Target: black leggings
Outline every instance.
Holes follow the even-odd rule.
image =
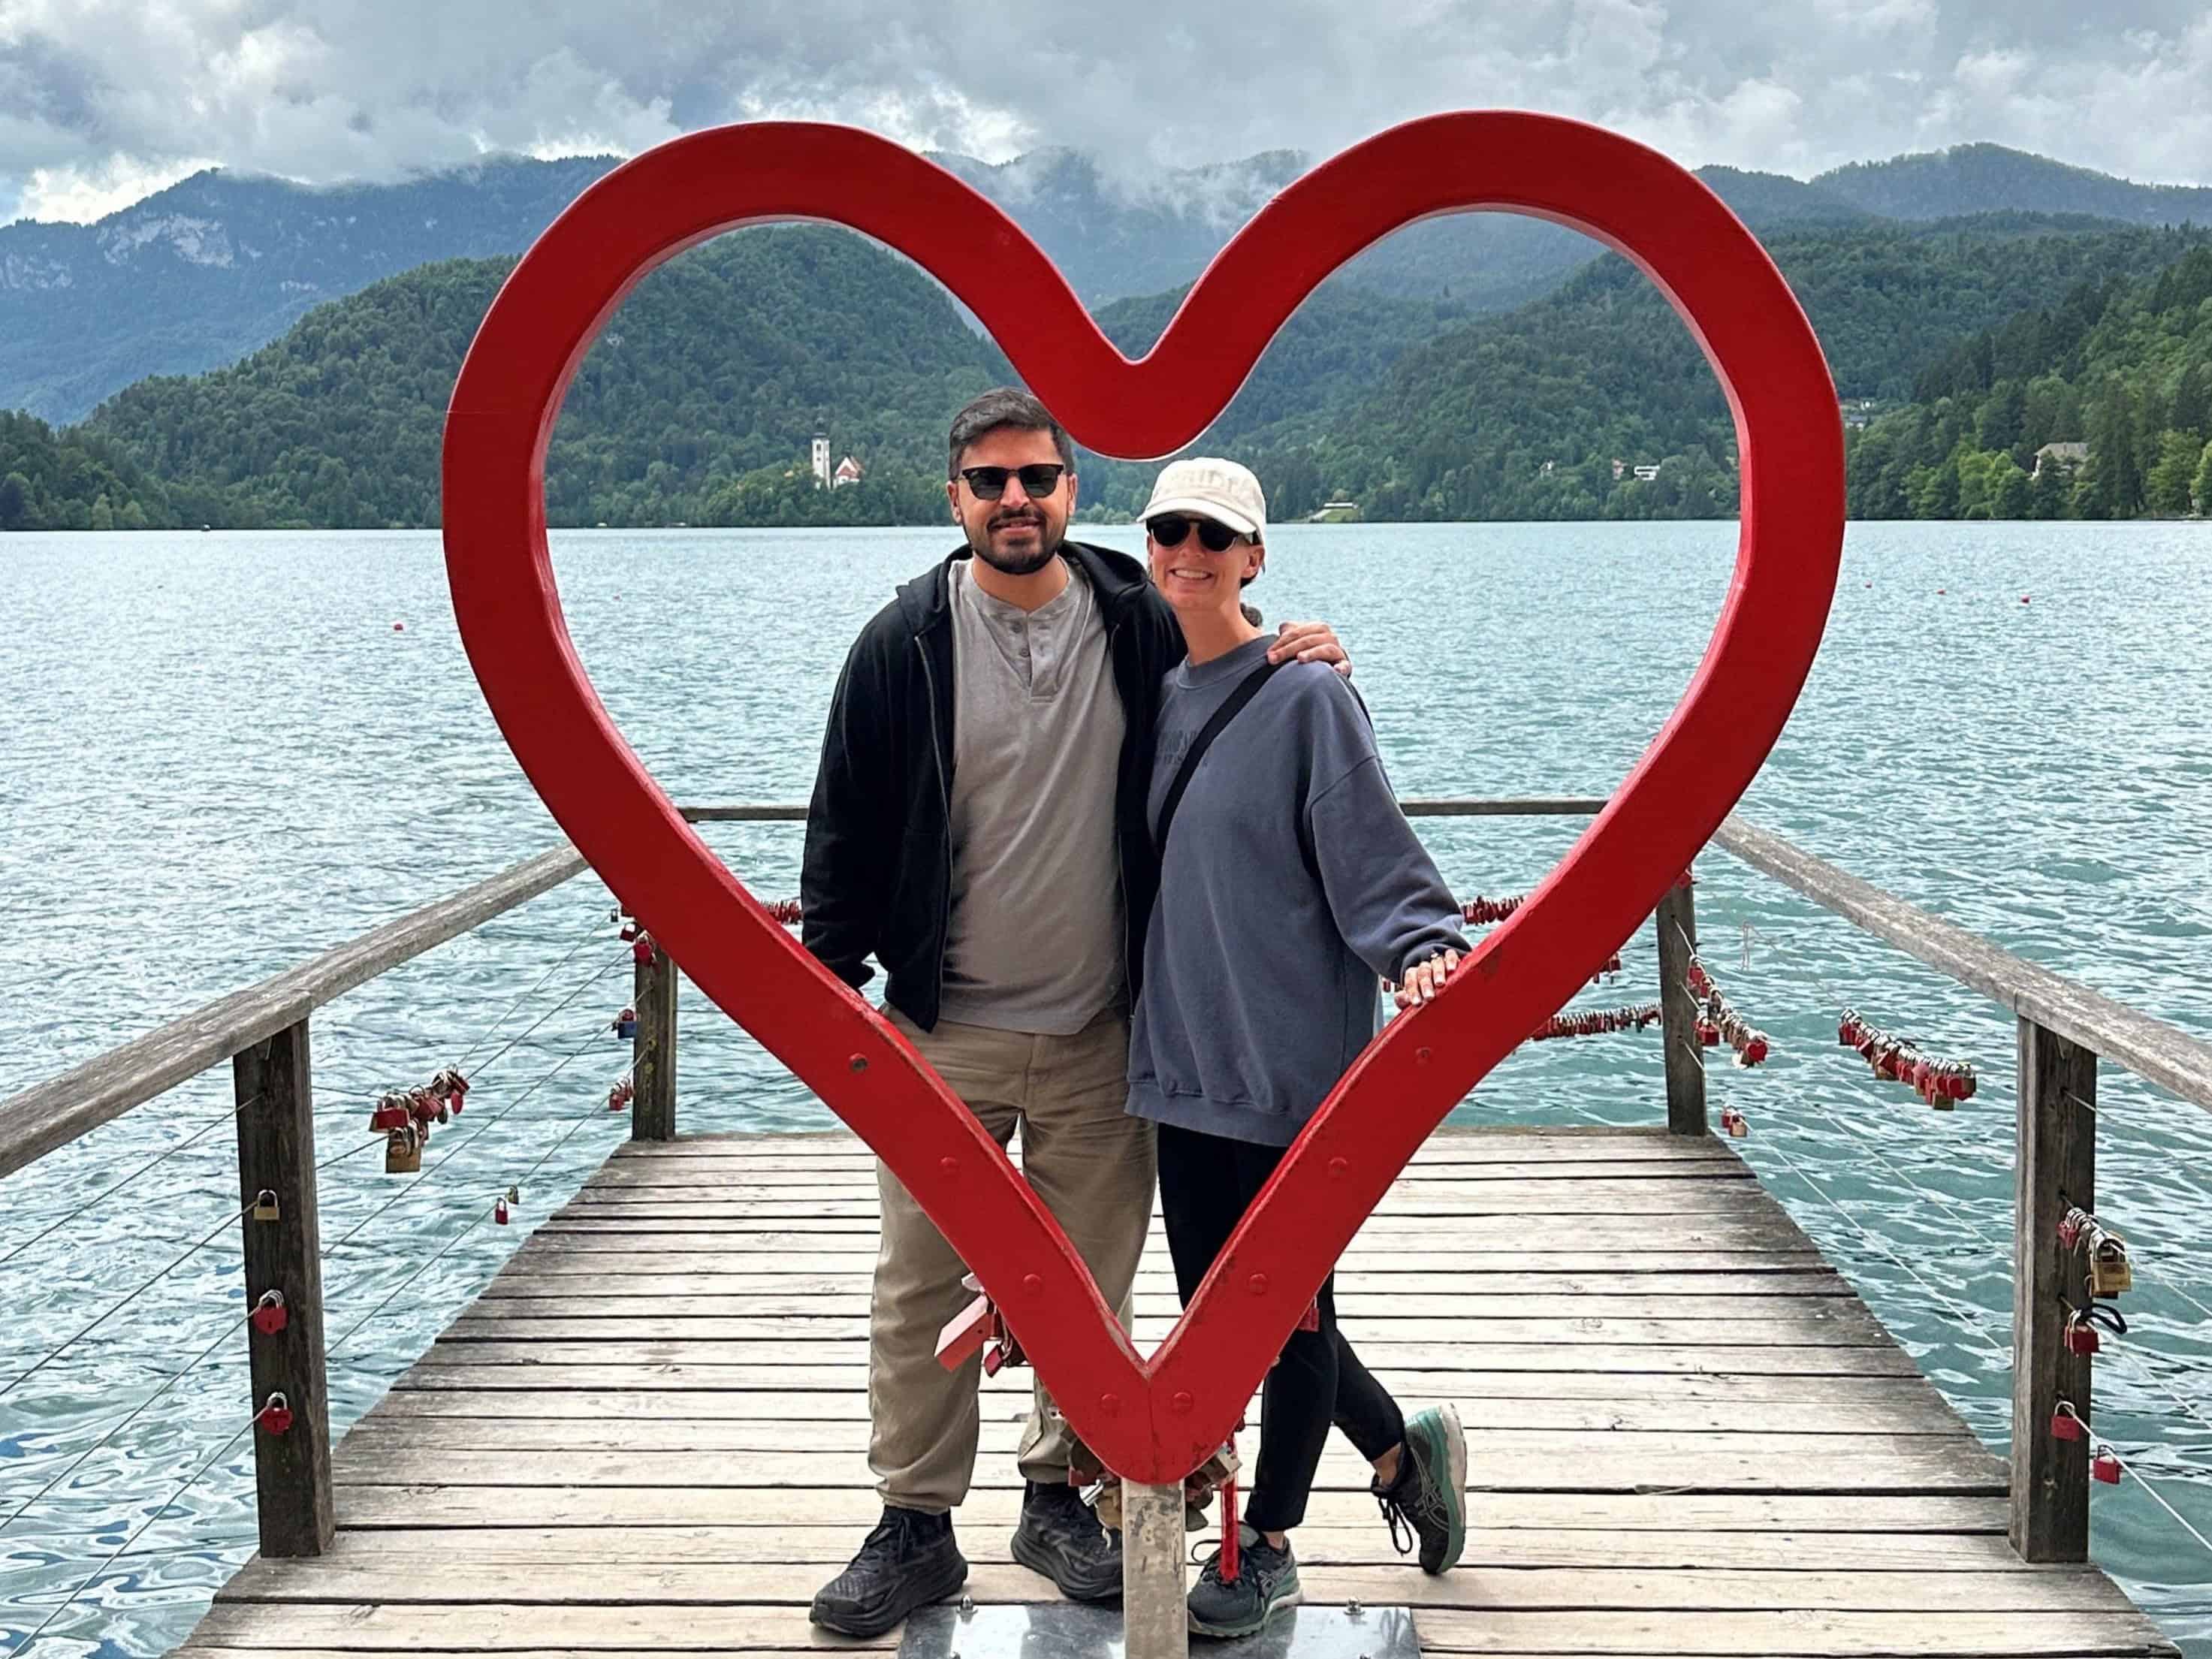
[[[1405,1426],[1399,1406],[1365,1368],[1337,1328],[1331,1274],[1318,1293],[1319,1331],[1294,1331],[1265,1381],[1260,1450],[1243,1518],[1260,1532],[1279,1532],[1300,1524],[1332,1421],[1370,1462],[1401,1442]],[[1162,1124],[1158,1131],[1158,1179],[1166,1230],[1181,1300],[1187,1307],[1218,1252],[1288,1149],[1243,1142]]]

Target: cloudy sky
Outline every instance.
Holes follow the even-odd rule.
[[[489,151],[629,153],[697,126],[771,114],[853,120],[912,143],[1000,160],[1046,143],[1089,149],[1127,166],[1225,159],[1285,146],[1322,155],[1399,118],[1445,108],[1510,106],[1565,112],[1620,128],[1693,165],[1713,161],[1805,175],[1844,161],[1986,139],[2147,181],[2212,184],[2212,0],[1116,0],[1094,9],[998,0],[0,0],[0,217],[94,218],[210,162],[319,182],[454,167]]]

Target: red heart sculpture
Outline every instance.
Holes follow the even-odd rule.
[[[758,124],[701,131],[643,154],[592,185],[538,240],[507,280],[473,343],[451,402],[443,454],[445,547],[459,628],[492,711],[523,768],[578,849],[701,987],[860,1134],[901,1177],[1002,1308],[1074,1429],[1111,1468],[1137,1482],[1176,1482],[1226,1437],[1328,1270],[1419,1144],[1448,1111],[1628,938],[1746,789],[1784,724],[1818,646],[1840,559],[1844,459],[1836,394],[1816,339],[1784,282],[1753,237],[1704,184],[1655,151],[1587,125],[1522,112],[1462,112],[1409,122],[1342,154],[1285,189],[1220,252],[1149,356],[1133,365],[1103,337],[1053,265],[994,205],[949,173],[880,137],[827,125]],[[1246,1218],[1179,1325],[1148,1364],[1134,1352],[1063,1234],[974,1118],[872,1007],[805,953],[694,834],[622,739],[590,686],[566,630],[546,552],[542,479],[546,446],[567,382],[599,327],[641,276],[684,248],[739,223],[829,217],[890,244],[942,280],[988,325],[1025,380],[1083,443],[1109,455],[1158,456],[1190,441],[1230,400],[1273,334],[1316,283],[1370,242],[1420,217],[1474,207],[1514,210],[1586,230],[1636,261],[1681,312],[1718,372],[1735,412],[1742,476],[1740,556],[1716,631],[1680,707],[1568,856],[1430,1007],[1395,1023],[1337,1085]]]

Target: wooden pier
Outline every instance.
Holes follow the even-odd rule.
[[[1332,1447],[1297,1547],[1310,1600],[1413,1607],[1425,1653],[1503,1656],[2173,1656],[2177,1650],[2088,1559],[2094,1364],[2065,1340],[2065,1310],[2089,1297],[2085,1254],[2063,1223],[2095,1206],[2098,1073],[2114,1066],[2212,1110],[2212,1047],[1908,904],[1771,834],[1729,818],[1712,846],[2001,1005],[2017,1018],[2010,1447],[1988,1452],[1709,1123],[1698,1006],[1686,973],[1698,938],[1692,887],[1676,886],[1655,910],[1663,1091],[1650,1128],[1442,1133],[1425,1146],[1343,1258],[1338,1304],[1361,1351],[1408,1406],[1455,1402],[1471,1433],[1471,1529],[1462,1565],[1432,1581],[1392,1553],[1355,1457]],[[260,1548],[186,1642],[197,1655],[757,1656],[851,1645],[811,1629],[805,1609],[880,1512],[866,1462],[866,1324],[878,1222],[872,1158],[849,1134],[678,1138],[676,963],[647,945],[635,959],[632,1137],[331,1452],[309,1030],[319,1007],[583,872],[568,848],[543,854],[0,1102],[0,1176],[19,1170],[215,1066],[234,1070],[246,1305],[282,1297],[289,1322],[242,1336],[251,1351]],[[988,1382],[977,1486],[957,1519],[977,1603],[1049,1601],[1053,1587],[1010,1561],[1027,1373]],[[1150,1350],[1176,1312],[1164,1245],[1156,1234],[1138,1289],[1139,1346]],[[1410,817],[1592,813],[1601,800],[1407,801]],[[685,808],[696,821],[797,823],[798,805]],[[49,1625],[82,1607],[99,1570],[45,1614]],[[99,1449],[131,1425],[122,1403]]]
[[[1462,1565],[1432,1580],[1392,1551],[1355,1454],[1333,1443],[1297,1548],[1310,1601],[1411,1607],[1425,1655],[2156,1656],[2177,1651],[2101,1571],[2083,1565],[2027,1565],[2007,1541],[2008,1476],[1723,1140],[1662,1129],[1443,1133],[1427,1146],[1343,1260],[1338,1297],[1347,1334],[1407,1406],[1455,1401],[1470,1431],[1470,1534]],[[537,1235],[335,1452],[337,1538],[319,1558],[252,1560],[223,1591],[185,1649],[197,1654],[769,1655],[821,1648],[896,1649],[898,1636],[854,1644],[812,1630],[805,1609],[879,1511],[866,1462],[866,1327],[877,1213],[872,1159],[857,1140],[841,1134],[633,1141]],[[1020,1482],[1012,1455],[1030,1373],[988,1381],[975,1491],[955,1518],[977,1603],[1052,1601],[1054,1587],[1008,1557]],[[1138,1283],[1139,1344],[1156,1344],[1176,1314],[1166,1250],[1157,1230]]]

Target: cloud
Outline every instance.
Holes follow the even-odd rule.
[[[722,120],[794,115],[861,123],[913,145],[1001,161],[1029,149],[1066,145],[1097,155],[1111,177],[1291,148],[1321,155],[1397,120],[1446,108],[1498,106],[1545,109],[1609,124],[1685,160],[1805,173],[1849,161],[1986,138],[2147,180],[2212,180],[2212,0],[2118,0],[2103,9],[2054,0],[1405,0],[1389,8],[1330,0],[1126,0],[1083,9],[1020,0],[809,0],[713,4],[702,0],[535,0],[526,7],[473,0],[0,0],[0,211],[11,179],[22,211],[93,215],[204,161],[312,181],[392,178],[507,150],[544,155],[637,149]]]

